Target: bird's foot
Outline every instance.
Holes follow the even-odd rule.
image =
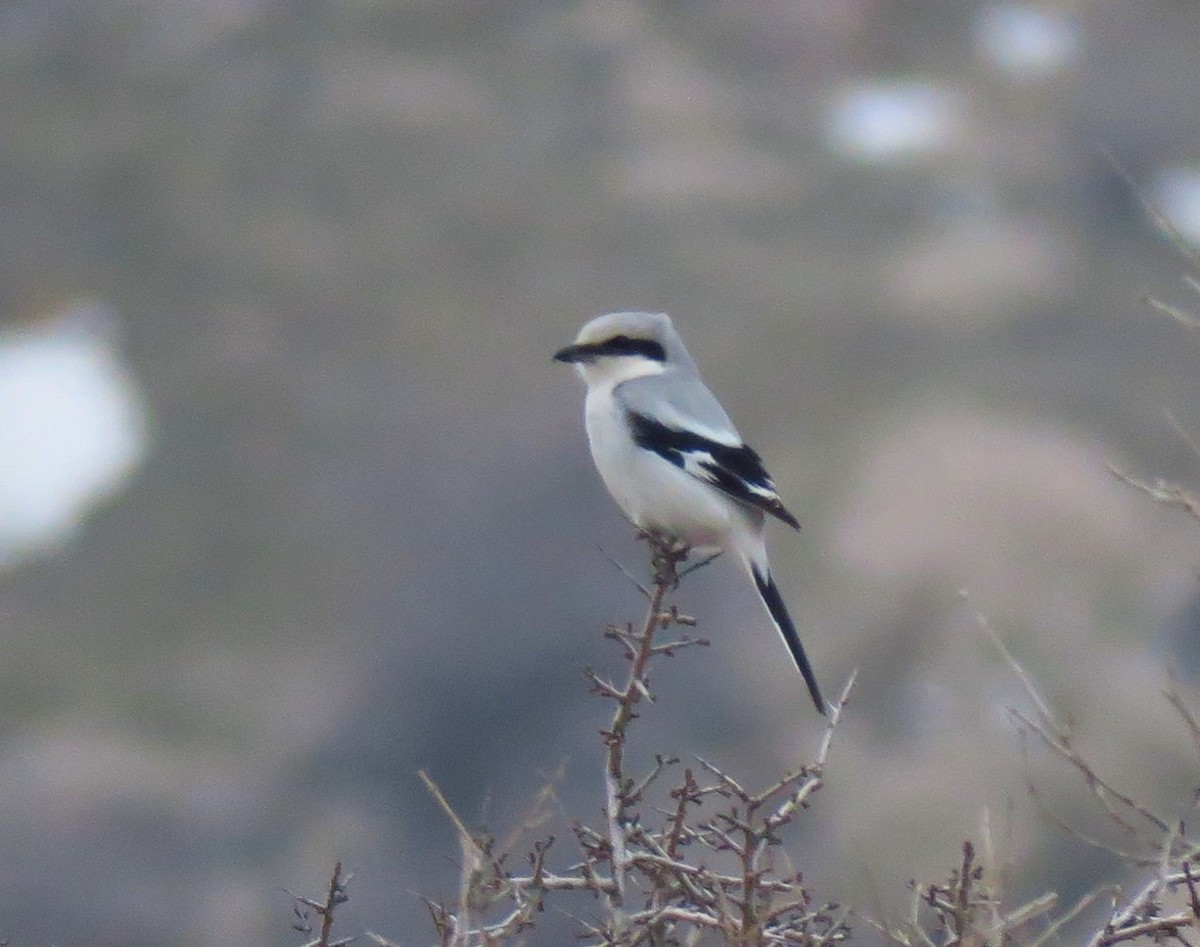
[[[651,563],[655,584],[668,584],[672,590],[677,587],[681,576],[678,566],[687,560],[690,553],[690,545],[674,537],[639,529],[637,534],[638,538],[649,542],[651,549]]]

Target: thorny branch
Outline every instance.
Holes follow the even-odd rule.
[[[314,928],[310,921],[310,911],[316,914],[321,920],[318,936],[314,939],[307,942],[303,947],[344,947],[354,941],[354,937],[331,940],[332,928],[337,907],[348,900],[347,887],[350,877],[342,874],[342,864],[339,860],[335,865],[323,902],[286,892],[293,898],[294,930],[306,934],[314,934]]]
[[[1200,896],[1192,866],[1200,856],[1200,839],[1188,834],[1183,821],[1173,822],[1120,789],[1098,772],[1075,743],[1070,726],[1056,717],[1024,668],[1020,665],[981,615],[978,622],[1018,678],[1035,709],[1031,715],[1010,707],[1009,714],[1023,733],[1030,733],[1078,772],[1108,819],[1119,829],[1131,849],[1125,851],[1081,833],[1042,805],[1031,779],[1027,789],[1043,813],[1084,843],[1113,852],[1129,864],[1155,868],[1154,875],[1132,897],[1124,900],[1114,893],[1108,921],[1087,941],[1087,947],[1105,947],[1142,938],[1171,939],[1187,945],[1181,930],[1200,926]],[[1171,680],[1163,695],[1181,718],[1194,745],[1200,752],[1200,727],[1196,716]],[[1167,911],[1164,904],[1167,893],[1186,888],[1187,899],[1181,910]],[[1058,920],[1047,934],[1057,930],[1065,919]],[[1071,914],[1079,913],[1085,905],[1081,902]]]
[[[1080,833],[1041,803],[1032,779],[1027,780],[1030,794],[1044,814],[1080,840],[1113,853],[1131,865],[1154,868],[1153,876],[1131,895],[1124,895],[1118,886],[1103,886],[1085,894],[1070,908],[1054,915],[1059,896],[1050,891],[1012,910],[1003,907],[1003,866],[997,867],[987,819],[981,859],[970,841],[963,842],[961,861],[945,882],[930,884],[911,882],[912,898],[908,917],[900,923],[867,920],[892,943],[908,947],[989,947],[1013,944],[1035,947],[1059,943],[1062,932],[1103,898],[1111,901],[1106,920],[1083,935],[1087,947],[1101,947],[1134,942],[1174,943],[1194,947],[1184,932],[1200,928],[1200,874],[1193,867],[1200,857],[1200,841],[1186,833],[1184,821],[1172,822],[1117,787],[1098,772],[1076,744],[1071,728],[1056,716],[1032,679],[981,614],[977,616],[978,625],[1019,680],[1031,709],[1008,711],[1022,733],[1031,735],[1076,770],[1108,819],[1118,828],[1129,850],[1122,850]],[[1172,680],[1163,695],[1180,716],[1196,749],[1200,753],[1200,717],[1189,707]]]
[[[912,898],[909,916],[901,923],[886,924],[879,921],[869,921],[889,942],[906,947],[988,947],[1015,944],[1033,947],[1054,943],[1063,926],[1072,921],[1098,898],[1099,892],[1088,893],[1070,909],[1053,919],[1047,918],[1058,905],[1058,895],[1048,892],[1010,910],[1003,909],[1000,872],[990,861],[991,839],[985,836],[984,857],[980,858],[971,841],[963,841],[960,863],[943,883],[923,884],[911,881]],[[1039,933],[1034,924],[1043,925]]]
[[[1119,480],[1150,497],[1159,503],[1169,506],[1177,506],[1182,508],[1194,518],[1200,520],[1200,498],[1196,494],[1180,485],[1169,483],[1161,479],[1156,479],[1154,483],[1142,480],[1124,472],[1109,462],[1108,469]]]
[[[487,835],[470,832],[431,779],[422,773],[428,789],[458,831],[463,854],[462,883],[457,905],[424,899],[443,947],[497,946],[535,925],[549,893],[589,892],[602,908],[599,916],[580,921],[588,944],[626,947],[694,943],[703,931],[727,944],[830,946],[849,936],[848,913],[834,904],[815,904],[798,871],[776,871],[774,854],[781,843],[781,831],[803,811],[820,788],[833,733],[854,681],[848,682],[827,723],[814,761],[789,773],[764,790],[753,793],[708,760],[696,761],[707,782],[690,766],[671,787],[666,774],[677,771],[679,759],[659,754],[649,772],[637,779],[628,772],[627,751],[631,727],[642,703],[651,703],[650,670],[654,659],[706,641],[688,636],[657,643],[655,635],[673,626],[688,628],[696,623],[666,601],[683,575],[688,551],[647,536],[652,552],[653,582],[646,592],[650,604],[641,626],[610,627],[605,634],[619,645],[629,669],[619,685],[588,670],[592,693],[615,704],[610,724],[602,731],[605,797],[603,827],[574,823],[572,829],[581,857],[562,870],[551,870],[545,862],[553,837],[535,843],[522,872],[510,867],[509,856],[516,837],[500,847]],[[530,817],[522,828],[531,829],[541,818]],[[381,946],[389,942],[372,934]]]
[[[625,876],[630,860],[624,831],[629,807],[636,802],[632,784],[625,775],[624,761],[627,727],[636,716],[635,708],[642,699],[651,700],[648,677],[649,663],[655,654],[654,633],[659,628],[665,629],[673,623],[686,624],[693,623],[689,618],[681,622],[677,610],[663,613],[663,604],[667,594],[678,583],[678,566],[686,559],[687,551],[652,542],[653,554],[654,582],[647,615],[641,633],[635,636],[629,626],[623,632],[611,627],[608,634],[624,646],[630,669],[625,686],[619,690],[589,671],[595,693],[614,700],[617,705],[610,727],[600,733],[606,748],[605,773],[605,804],[613,877],[615,885],[614,906],[619,907],[624,896]]]

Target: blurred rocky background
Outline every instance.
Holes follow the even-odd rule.
[[[806,528],[773,533],[775,568],[827,692],[861,671],[824,791],[788,848],[817,895],[895,913],[913,877],[943,876],[987,818],[1022,896],[1053,887],[1068,898],[1126,870],[1053,826],[1025,798],[1027,775],[1066,819],[1103,836],[1082,783],[1042,753],[1023,763],[1006,709],[1027,699],[976,623],[982,611],[1119,785],[1172,815],[1186,811],[1196,771],[1185,731],[1158,694],[1172,665],[1188,687],[1200,668],[1200,526],[1116,481],[1105,466],[1195,483],[1200,463],[1177,428],[1200,432],[1200,348],[1194,335],[1145,306],[1146,293],[1188,306],[1184,259],[1155,228],[1118,167],[1193,241],[1200,242],[1200,6],[1188,2],[783,0],[724,2],[401,0],[6,0],[0,21],[0,935],[25,945],[298,944],[284,887],[316,895],[339,857],[355,875],[340,932],[374,929],[405,944],[433,940],[417,893],[453,896],[457,840],[415,775],[424,766],[471,823],[508,828],[548,772],[565,762],[560,824],[598,812],[600,702],[587,696],[582,666],[617,667],[603,625],[638,616],[642,601],[605,555],[640,571],[644,556],[592,471],[582,430],[582,386],[549,358],[592,314],[620,308],[666,309]],[[812,755],[821,726],[743,576],[722,562],[686,583],[681,600],[714,643],[659,668],[660,702],[638,722],[639,752],[699,753],[753,785]],[[570,923],[553,920],[531,943],[569,943]]]

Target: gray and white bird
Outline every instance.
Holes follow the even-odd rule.
[[[782,503],[759,455],[745,443],[722,407],[700,378],[698,369],[666,313],[620,312],[597,317],[582,327],[574,343],[554,354],[555,360],[573,364],[587,386],[585,421],[593,459],[609,491],[627,517],[639,528],[697,549],[718,549],[733,553],[748,572],[770,616],[779,631],[820,713],[828,712],[807,656],[770,571],[763,528],[768,514],[799,530],[799,523]]]

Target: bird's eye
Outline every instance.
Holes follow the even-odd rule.
[[[642,337],[634,337],[624,334],[620,334],[609,337],[600,346],[603,353],[612,356],[624,356],[644,358],[661,362],[665,361],[665,351],[661,343],[654,340]]]

